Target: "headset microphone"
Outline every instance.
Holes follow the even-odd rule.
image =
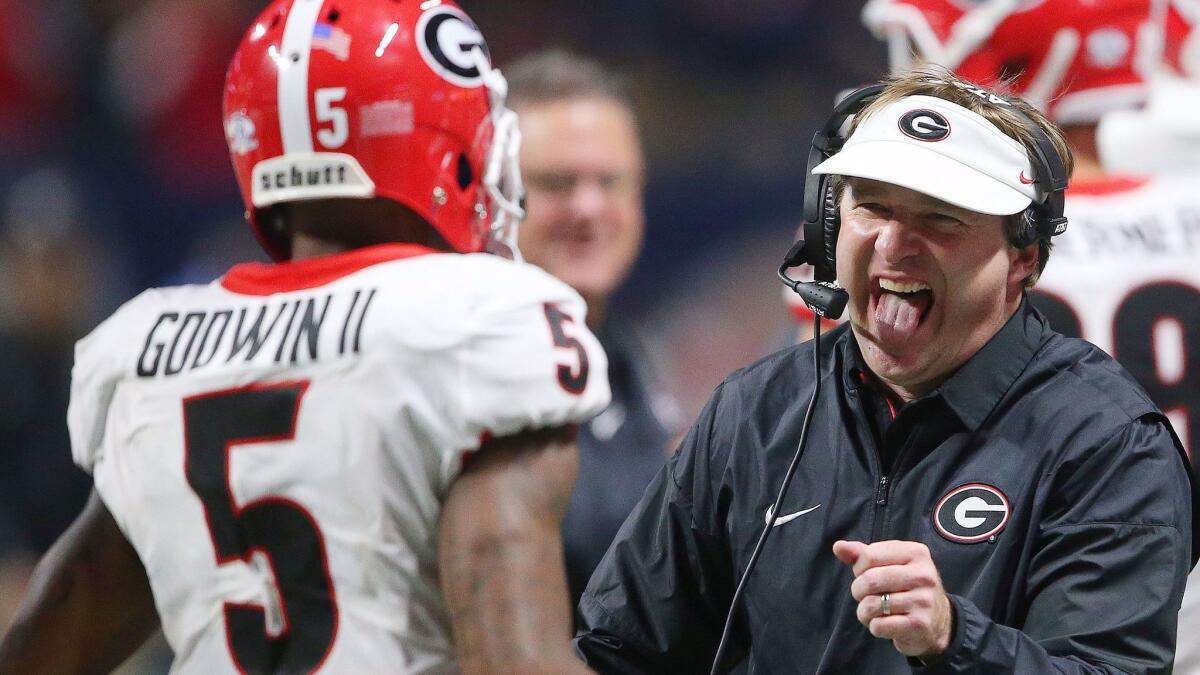
[[[801,297],[807,307],[817,316],[835,320],[840,318],[848,301],[848,293],[840,287],[824,282],[805,282],[793,279],[786,274],[788,269],[805,263],[805,243],[802,239],[794,245],[777,271],[779,277],[784,284]]]
[[[873,85],[853,92],[835,107],[834,115],[814,137],[806,175],[804,237],[792,246],[777,272],[780,279],[804,300],[806,305],[813,313],[813,367],[816,374],[813,391],[805,412],[795,453],[785,473],[773,504],[766,513],[778,514],[791,482],[804,454],[811,421],[821,389],[821,318],[839,319],[848,301],[848,292],[831,283],[835,275],[834,252],[838,224],[832,189],[824,176],[813,176],[812,171],[822,160],[840,149],[842,140],[838,135],[843,123],[883,89],[883,85]],[[774,527],[774,517],[770,517],[759,537],[734,591],[709,675],[720,673],[728,646],[737,609],[749,578]],[[817,281],[804,282],[788,277],[787,270],[802,264],[811,264]]]
[[[768,514],[779,514],[791,481],[803,456],[809,431],[809,427],[821,388],[821,318],[839,319],[848,301],[848,292],[830,283],[816,282],[804,282],[790,278],[786,272],[789,268],[804,264],[815,264],[805,246],[805,242],[801,240],[793,245],[777,272],[780,279],[803,299],[813,313],[813,369],[817,374],[812,395],[805,412],[796,451],[784,475],[781,485]],[[760,534],[746,567],[739,580],[734,592],[711,668],[710,675],[717,675],[720,671],[729,642],[738,605],[747,583],[775,523],[774,517],[769,516],[767,524]]]

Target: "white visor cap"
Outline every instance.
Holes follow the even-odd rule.
[[[975,112],[940,98],[915,94],[893,102],[861,121],[840,151],[814,168],[812,174],[832,174],[872,179],[905,187],[967,210],[990,215],[1008,215],[1022,211],[1039,198],[1029,157],[1022,145]]]

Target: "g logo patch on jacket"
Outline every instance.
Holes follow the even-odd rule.
[[[942,537],[957,543],[974,543],[986,540],[999,533],[1007,524],[1010,514],[1010,504],[1006,496],[996,487],[980,483],[969,483],[953,489],[939,500],[933,512],[934,527]]]

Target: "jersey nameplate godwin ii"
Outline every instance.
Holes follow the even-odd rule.
[[[316,361],[323,355],[340,355],[360,352],[363,322],[376,293],[376,289],[347,289],[308,297],[273,299],[249,306],[161,312],[147,334],[137,364],[137,375],[141,377],[168,376],[205,367],[215,363],[266,361],[291,364]]]

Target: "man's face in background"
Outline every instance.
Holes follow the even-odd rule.
[[[628,109],[616,102],[596,96],[526,104],[518,109],[522,134],[521,168],[527,191],[527,218],[520,227],[519,246],[525,258],[575,288],[589,304],[589,312],[601,313],[607,300],[628,273],[640,250],[644,225],[643,196],[644,169],[642,153],[634,119]]]

